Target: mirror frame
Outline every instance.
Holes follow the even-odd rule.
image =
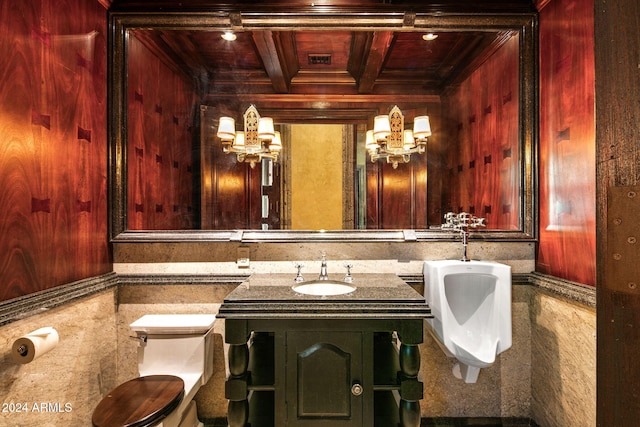
[[[109,29],[108,72],[108,165],[109,237],[111,242],[196,242],[200,241],[241,242],[299,242],[357,241],[362,242],[449,240],[458,234],[437,229],[421,230],[342,230],[320,231],[270,230],[128,230],[127,215],[127,53],[128,31],[151,28],[218,31],[232,28],[239,31],[312,29],[317,30],[337,30],[458,31],[488,31],[509,30],[519,34],[519,107],[520,184],[519,207],[520,211],[519,230],[484,230],[472,235],[486,240],[531,241],[537,238],[536,181],[537,160],[536,155],[538,100],[537,13],[485,14],[436,13],[425,7],[413,6],[410,11],[403,10],[401,6],[372,9],[354,9],[323,7],[308,7],[286,12],[276,12],[267,8],[257,11],[254,4],[251,10],[244,10],[242,5],[231,5],[216,12],[202,11],[152,13],[148,11],[110,10],[108,20]]]

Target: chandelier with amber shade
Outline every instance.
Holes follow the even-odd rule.
[[[404,117],[400,109],[395,105],[388,115],[379,115],[374,118],[374,129],[366,131],[366,139],[365,143],[372,162],[382,159],[391,164],[394,169],[397,168],[399,163],[408,163],[411,158],[411,154],[425,154],[427,139],[432,134],[428,116],[418,116],[414,118],[413,129],[404,129]]]
[[[238,162],[249,162],[251,169],[264,158],[270,159],[276,162],[282,149],[282,145],[280,133],[274,130],[274,126],[273,119],[268,117],[260,117],[258,111],[254,105],[250,105],[244,113],[244,125],[242,131],[236,131],[234,118],[228,117],[220,117],[217,132],[217,136],[221,141],[224,153],[235,153],[237,157]]]

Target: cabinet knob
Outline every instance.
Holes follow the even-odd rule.
[[[352,385],[351,391],[354,396],[358,396],[362,394],[363,392],[363,388],[360,384],[356,383]]]

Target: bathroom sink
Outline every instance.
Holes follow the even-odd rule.
[[[347,294],[356,290],[356,287],[340,281],[326,280],[315,280],[294,285],[292,288],[295,292],[306,295],[321,296],[330,296]]]

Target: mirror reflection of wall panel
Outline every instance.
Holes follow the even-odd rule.
[[[343,229],[343,173],[342,169],[343,163],[343,125],[291,125],[290,131],[291,169],[291,228],[295,230],[330,230]]]
[[[272,177],[270,184],[263,181],[263,162],[258,162],[253,169],[249,163],[238,162],[234,154],[225,154],[219,139],[214,135],[219,114],[214,107],[202,106],[200,110],[202,127],[201,140],[201,171],[203,184],[201,189],[202,209],[202,229],[222,230],[245,229],[262,229],[265,224],[268,229],[280,229],[280,170],[279,163],[272,163]],[[263,219],[263,196],[268,196],[268,205]]]
[[[428,229],[427,218],[427,155],[414,155],[409,163],[401,164],[395,170],[392,165],[380,161],[373,163],[367,163],[367,229]]]
[[[423,171],[424,175],[423,179],[427,180],[427,191],[425,195],[427,206],[427,211],[426,228],[438,228],[441,224],[443,220],[443,200],[449,200],[446,196],[449,184],[447,164],[446,163],[446,151],[450,142],[448,136],[443,133],[443,127],[442,104],[432,104],[428,106],[428,111],[431,121],[433,134],[429,139],[427,145],[427,168]]]
[[[488,59],[466,79],[460,85],[447,99],[448,135],[451,147],[448,156],[450,182],[445,202],[446,210],[457,212],[465,211],[486,219],[487,229],[517,230],[520,226],[519,197],[518,187],[520,180],[519,166],[518,49],[518,36],[512,36]]]
[[[270,169],[271,175],[270,182],[261,181],[263,185],[261,185],[261,194],[268,197],[268,204],[265,218],[261,218],[259,227],[263,229],[277,230],[282,228],[281,217],[281,159],[277,162],[269,162],[271,165]],[[264,168],[267,162],[263,162]]]
[[[196,96],[189,81],[157,57],[153,52],[148,40],[141,41],[132,34],[129,40],[128,121],[128,210],[127,215],[129,228],[135,230],[184,229],[195,228],[196,208],[193,196],[194,164],[192,153],[193,139],[192,130],[193,126],[192,111]]]

